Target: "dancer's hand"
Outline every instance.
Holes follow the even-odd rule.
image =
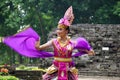
[[[40,38],[37,42],[36,40],[35,47],[38,51],[39,50],[40,44]]]
[[[4,37],[0,37],[0,43],[4,41]]]
[[[95,55],[95,54],[94,50],[89,50],[91,51],[86,50],[84,51],[88,53],[88,55],[93,56],[91,55]]]

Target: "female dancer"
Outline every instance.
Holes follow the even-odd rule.
[[[37,42],[35,47],[36,47],[37,50],[43,50],[50,47],[51,46],[53,46],[54,50],[54,60],[52,66],[50,66],[47,70],[46,74],[44,75],[43,76],[43,80],[53,80],[51,79],[60,80],[78,80],[78,70],[76,69],[72,60],[72,51],[75,47],[76,46],[76,42],[72,41],[68,36],[69,35],[67,35],[69,31],[69,27],[72,22],[74,18],[72,11],[72,7],[69,7],[64,16],[64,18],[60,19],[60,20],[57,27],[57,38],[55,39],[53,39],[42,45],[40,45],[40,41]],[[88,49],[83,49],[82,51],[86,52],[90,55],[94,54],[93,50],[92,49],[86,50]]]
[[[79,56],[83,55],[81,54],[86,54],[86,53],[90,55],[94,55],[94,52],[90,46],[87,40],[81,37],[77,38],[77,40],[73,41],[68,36],[69,28],[73,21],[74,17],[73,13],[72,6],[68,8],[63,18],[62,17],[58,23],[57,30],[57,38],[53,39],[42,45],[40,45],[40,38],[38,34],[30,27],[25,28],[25,29],[18,33],[14,35],[2,38],[0,40],[1,41],[13,49],[20,54],[24,56],[35,58],[39,58],[54,57],[54,59],[53,63],[47,70],[46,74],[43,75],[43,80],[78,80],[78,71],[75,67],[74,63],[72,59],[72,57]],[[50,47],[53,46],[54,50],[54,54],[52,54],[48,52],[42,51],[45,49]],[[73,49],[78,49],[78,53],[74,54],[72,54]]]

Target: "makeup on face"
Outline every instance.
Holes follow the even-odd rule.
[[[64,36],[65,34],[66,36],[66,30],[64,28],[58,27],[56,33],[57,31],[57,35],[60,37]]]

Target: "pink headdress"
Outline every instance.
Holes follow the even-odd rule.
[[[71,25],[74,18],[72,6],[70,6],[66,11],[63,18],[62,17],[58,23],[60,24],[63,24],[67,26],[70,26]]]

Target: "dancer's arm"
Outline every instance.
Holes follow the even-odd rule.
[[[93,49],[89,50],[85,49],[87,50],[82,49],[78,49],[78,51],[83,51],[87,53],[87,54],[91,56],[94,55],[95,55],[95,53]]]
[[[51,40],[44,44],[40,45],[40,40],[36,42],[35,47],[37,50],[43,50],[49,48],[52,44],[52,40]]]

